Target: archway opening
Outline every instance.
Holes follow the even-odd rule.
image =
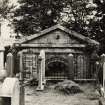
[[[47,80],[61,80],[68,79],[68,73],[69,75],[68,70],[69,72],[68,68],[69,70],[68,65],[67,60],[66,62],[63,58],[63,60],[59,59],[54,60],[56,59],[51,59],[53,60],[48,60],[50,61],[46,63],[46,67],[45,76]]]

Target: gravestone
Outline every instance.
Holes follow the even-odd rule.
[[[2,100],[3,105],[20,105],[20,98],[19,100],[20,94],[20,89],[19,82],[17,78],[12,78],[8,77],[8,79],[7,77],[1,85],[0,83],[0,96]]]

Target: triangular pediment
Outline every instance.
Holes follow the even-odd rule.
[[[76,31],[72,31],[58,24],[58,25],[53,26],[38,33],[39,34],[33,34],[35,35],[28,36],[22,39],[18,40],[18,43],[23,44],[41,44],[39,45],[44,44],[51,45],[55,44],[54,45],[59,47],[59,45],[76,44],[91,43],[98,45],[99,45],[99,42],[96,41],[86,37],[80,34],[75,32]]]

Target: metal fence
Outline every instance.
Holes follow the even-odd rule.
[[[96,68],[95,65],[95,61],[91,60],[90,59],[88,56],[81,54],[74,54],[74,79],[77,80],[91,80],[96,79],[94,77],[94,73]]]
[[[77,53],[73,54],[73,71],[72,69],[73,73],[72,71],[74,80],[94,80],[96,79],[94,75],[96,71],[96,66],[95,61],[91,60],[90,61],[90,57],[83,54],[80,54]],[[36,54],[35,52],[29,51],[24,51],[23,54],[23,64],[24,78],[27,79],[35,78],[36,80],[38,77],[38,69],[40,65],[38,65],[38,53]],[[66,64],[65,66],[64,62],[62,62],[63,60],[56,62],[55,63],[52,59],[53,63],[49,66],[53,66],[49,68],[52,68],[51,71],[47,72],[47,70],[45,73],[46,79],[67,79],[68,77],[68,71],[71,72],[68,70],[66,69],[70,69],[66,66],[67,65],[67,61]],[[59,66],[60,71],[59,69],[58,71],[56,70],[57,71],[52,70],[56,68],[54,68],[55,64],[57,68]],[[17,64],[19,67],[18,62],[19,64],[18,60],[19,62],[18,56],[17,58]],[[46,66],[48,66],[47,64]],[[60,63],[61,62],[63,63]]]
[[[46,60],[46,68],[45,75],[47,80],[61,80],[68,79],[68,75],[67,77],[68,73],[68,68],[69,70],[68,65],[68,61],[65,59],[61,57],[57,56],[56,56],[54,57],[53,57],[49,59]]]
[[[30,53],[24,52],[23,55],[23,64],[24,74],[24,78],[29,79],[33,78],[37,78],[37,66],[38,68],[37,63],[37,58],[38,60],[37,55],[33,54],[35,53]]]

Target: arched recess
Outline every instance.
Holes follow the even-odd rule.
[[[56,56],[54,57],[52,57],[48,59],[46,59],[45,75],[45,78],[49,80],[61,80],[68,79],[69,78],[68,73],[69,75],[68,71],[69,73],[69,65],[68,60],[62,57]]]

